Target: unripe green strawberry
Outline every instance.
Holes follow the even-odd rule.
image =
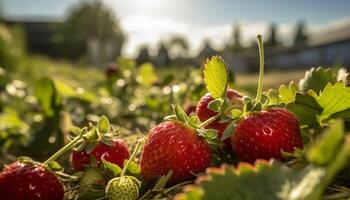
[[[106,195],[108,200],[136,200],[139,196],[139,189],[140,185],[139,181],[135,178],[130,176],[121,176],[123,177],[118,177],[111,180],[109,182],[106,188]]]

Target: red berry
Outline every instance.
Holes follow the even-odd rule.
[[[64,189],[63,185],[53,172],[40,165],[23,163],[18,162],[14,162],[5,168],[0,174],[0,198],[6,200],[62,200],[64,197]]]
[[[144,147],[140,161],[142,176],[147,180],[151,180],[162,175],[166,175],[171,169],[173,172],[172,176],[169,181],[169,184],[173,184],[190,179],[197,173],[202,172],[209,166],[211,159],[211,151],[207,142],[196,134],[195,130],[182,123],[173,121],[169,121],[159,124],[150,131],[150,135]]]
[[[186,107],[185,112],[187,115],[191,115],[191,114],[196,112],[196,105],[190,105]]]
[[[109,63],[107,66],[107,68],[105,70],[105,74],[107,78],[110,78],[115,75],[118,74],[118,68],[117,64],[113,63]]]
[[[123,140],[119,139],[112,139],[113,145],[114,146],[110,146],[100,142],[99,141],[95,148],[91,153],[87,153],[86,151],[72,151],[71,158],[71,164],[74,170],[84,170],[84,168],[90,164],[90,158],[93,157],[95,158],[98,164],[99,164],[102,157],[106,160],[115,164],[122,168],[123,166],[124,160],[128,159],[130,157],[130,153],[127,145]]]
[[[272,108],[258,112],[251,113],[237,123],[235,134],[231,137],[232,141],[232,148],[241,161],[245,161],[253,163],[256,159],[269,159],[273,158],[281,160],[283,159],[281,152],[282,150],[286,152],[293,152],[295,148],[303,149],[303,143],[301,137],[301,133],[296,116],[287,110],[282,108]]]
[[[208,93],[207,94],[203,96],[197,104],[196,113],[202,122],[216,115],[218,113],[214,111],[213,111],[208,108],[208,104],[215,99]],[[242,106],[242,96],[236,91],[232,89],[228,89],[226,95],[230,101],[229,103],[232,105],[237,105],[238,108]],[[214,129],[218,131],[218,136],[221,137],[224,131],[229,124],[227,123],[219,123],[220,119],[219,119],[215,121],[206,126],[205,128]],[[226,146],[230,148],[231,148],[231,143],[230,138],[229,138],[224,141]]]

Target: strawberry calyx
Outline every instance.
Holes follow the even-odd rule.
[[[89,129],[86,127],[81,130],[85,132],[83,136],[77,143],[73,149],[76,151],[86,151],[87,153],[91,153],[95,148],[98,143],[102,143],[108,146],[114,147],[114,143],[111,141],[114,139],[118,136],[118,132],[116,132],[110,124],[109,119],[105,116],[101,116],[96,126],[90,125]]]
[[[173,104],[173,115],[166,116],[164,119],[170,121],[177,121],[195,130],[195,133],[199,136],[205,139],[212,149],[218,149],[222,147],[223,146],[223,142],[218,139],[218,131],[214,129],[209,129],[203,128],[208,124],[209,124],[219,118],[221,114],[219,113],[216,115],[201,123],[201,122],[197,114],[193,113],[192,113],[188,116],[179,104],[175,104],[174,106]]]

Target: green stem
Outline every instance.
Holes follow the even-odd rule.
[[[182,182],[166,189],[165,188],[165,193],[168,193],[172,190],[178,187],[183,187],[181,186],[187,185],[192,183],[192,181],[185,181],[183,182]]]
[[[134,158],[139,150],[141,146],[141,144],[145,143],[145,139],[144,138],[140,138],[142,139],[139,139],[130,158],[129,158],[127,162],[123,168],[121,173],[120,176],[120,177],[124,176],[127,170],[127,169],[131,162]]]
[[[212,117],[208,119],[199,125],[199,129],[200,128],[204,127],[216,120],[221,116],[221,115],[220,111],[219,113]]]
[[[52,161],[56,160],[59,157],[67,151],[71,149],[75,144],[77,141],[81,139],[83,135],[83,130],[82,133],[78,136],[75,138],[70,142],[54,154],[48,159],[44,162],[43,161],[43,165],[46,165]]]
[[[263,45],[262,36],[260,35],[257,36],[258,41],[259,51],[260,64],[259,79],[257,92],[256,99],[256,103],[260,103],[261,99],[263,85],[264,71],[264,49]]]

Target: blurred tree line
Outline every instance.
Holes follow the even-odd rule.
[[[243,45],[241,34],[241,28],[239,24],[234,24],[232,33],[230,38],[226,41],[227,45],[221,50],[217,50],[212,47],[210,39],[204,39],[202,43],[202,48],[199,52],[194,58],[190,59],[188,53],[189,53],[190,45],[185,36],[181,35],[175,35],[170,37],[167,42],[160,42],[157,53],[153,56],[150,55],[149,48],[147,45],[143,45],[140,47],[138,56],[136,58],[137,64],[140,65],[147,62],[151,62],[157,66],[164,66],[173,65],[180,66],[184,63],[189,65],[191,64],[200,65],[202,61],[211,56],[220,54],[229,53],[235,53],[245,51],[254,51],[258,48],[255,39],[248,45]],[[285,47],[280,38],[278,34],[278,25],[275,23],[271,23],[268,28],[268,35],[265,41],[265,47],[268,48],[281,47]],[[306,27],[304,21],[300,21],[296,24],[293,36],[292,46],[304,45],[307,39]]]
[[[125,39],[125,35],[122,31],[116,16],[115,17],[114,12],[100,1],[89,1],[85,2],[82,2],[74,6],[69,10],[67,19],[58,27],[57,33],[54,38],[55,43],[59,44],[60,48],[57,49],[62,56],[72,59],[76,59],[87,55],[93,60],[95,64],[100,64],[115,60],[116,57],[120,56],[123,43]]]
[[[66,58],[72,60],[79,60],[99,66],[106,66],[107,63],[115,61],[121,54],[121,50],[127,37],[120,26],[118,19],[113,10],[106,5],[100,0],[92,1],[81,1],[73,6],[68,10],[66,19],[61,23],[57,24],[54,29],[54,34],[52,38],[54,56]],[[226,42],[227,45],[222,49],[218,50],[212,47],[210,39],[204,39],[202,43],[202,48],[196,56],[189,56],[190,44],[184,35],[177,34],[171,35],[166,39],[163,38],[158,44],[158,50],[154,53],[150,53],[150,49],[148,45],[141,45],[139,49],[138,55],[135,59],[138,65],[148,62],[152,62],[157,67],[173,65],[179,66],[192,65],[200,65],[202,60],[213,55],[246,51],[256,50],[256,43],[254,39],[249,46],[244,44],[241,37],[241,28],[239,24],[234,24],[231,36]],[[13,56],[25,52],[25,38],[18,27],[17,30],[10,34],[5,31],[0,32],[0,64],[10,65],[9,62],[14,62]],[[268,36],[265,42],[266,48],[285,47],[278,34],[278,24],[272,23],[269,27]],[[293,45],[304,45],[307,38],[304,21],[299,21],[296,26],[293,41]],[[19,40],[12,39],[6,35],[11,35]],[[9,45],[18,47],[13,49],[8,47]],[[0,31],[4,29],[4,27],[0,27]]]

